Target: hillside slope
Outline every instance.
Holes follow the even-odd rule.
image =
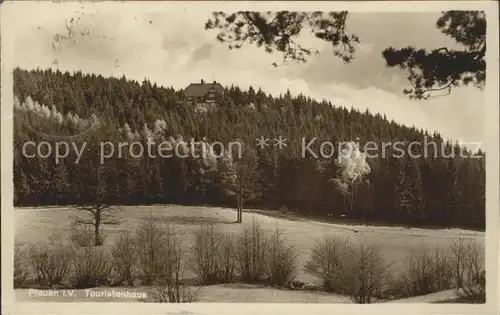
[[[485,168],[483,152],[471,153],[467,149],[420,130],[399,125],[379,115],[337,107],[326,101],[319,102],[302,95],[294,96],[289,90],[285,95],[272,96],[251,87],[245,90],[232,86],[226,88],[226,95],[216,110],[200,115],[183,101],[183,92],[157,86],[148,81],[138,82],[86,74],[53,72],[49,70],[16,70],[14,74],[14,92],[17,97],[15,123],[15,205],[20,206],[92,203],[99,197],[110,203],[131,204],[175,203],[188,205],[199,204],[232,206],[236,204],[235,196],[228,193],[229,161],[219,157],[228,152],[235,140],[244,146],[245,165],[249,190],[248,207],[276,209],[281,207],[297,210],[304,215],[347,214],[351,219],[394,223],[485,228]],[[344,141],[358,142],[362,152],[365,145],[379,148],[367,160],[370,171],[356,188],[356,197],[352,203],[346,202],[349,194],[333,184],[343,171],[335,159]],[[211,160],[191,156],[160,158],[153,147],[154,158],[148,155],[148,138],[160,143],[178,144],[192,141],[203,141],[214,148],[214,154],[220,156]],[[54,148],[58,139],[69,139],[78,149],[85,145],[86,151],[78,160],[75,151],[57,161],[52,158],[30,158],[21,152],[26,141],[48,141]],[[138,156],[127,145],[124,154],[118,155],[118,143],[142,145],[143,153]],[[256,146],[258,137],[270,138],[266,149]],[[110,157],[103,160],[102,142],[107,142]],[[276,147],[276,140],[286,138],[286,146]],[[98,197],[97,186],[101,187],[102,196]],[[255,104],[254,109],[245,105]]]

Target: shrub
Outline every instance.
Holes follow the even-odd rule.
[[[452,288],[452,278],[453,272],[450,258],[446,251],[436,246],[433,251],[426,247],[421,246],[411,249],[405,260],[405,265],[399,276],[398,285],[398,292],[399,297],[405,297],[423,295]]]
[[[317,277],[322,281],[323,288],[328,292],[343,293],[344,284],[342,283],[345,279],[343,275],[347,267],[346,264],[347,263],[346,258],[350,250],[350,244],[349,239],[345,236],[334,236],[325,236],[322,240],[317,240],[311,252],[311,256],[304,267],[304,271],[307,273]]]
[[[334,236],[329,236],[317,241],[312,251],[311,256],[304,268],[306,272],[315,276],[322,280],[323,286],[326,291],[349,295],[355,303],[364,304],[372,303],[377,298],[382,298],[387,283],[389,266],[383,259],[380,249],[375,244],[369,244],[362,235],[357,243],[352,243],[347,236]]]
[[[182,303],[193,302],[197,300],[199,292],[196,288],[188,286],[185,282],[184,275],[187,264],[182,249],[182,245],[173,226],[168,226],[165,236],[165,250],[162,252],[165,256],[161,259],[162,264],[158,272],[157,277],[155,282],[157,294],[157,301],[163,303]]]
[[[468,239],[461,234],[450,244],[448,248],[440,248],[436,247],[432,250],[426,247],[413,248],[406,258],[406,265],[400,274],[398,279],[393,284],[393,291],[396,292],[398,297],[403,297],[423,295],[448,289],[455,288],[459,290],[459,294],[466,298],[471,297],[472,300],[481,300],[484,293],[485,284],[484,269],[484,248],[478,245],[474,239]]]
[[[73,244],[77,247],[82,247],[95,246],[95,232],[91,229],[87,227],[79,227],[73,226],[71,230],[70,238]],[[106,237],[106,235],[102,230],[99,235],[97,246],[100,246],[104,244]]]
[[[109,263],[109,257],[104,248],[93,246],[87,246],[77,250],[76,258],[74,262],[74,275],[73,284],[75,288],[88,288],[106,285],[110,284],[109,277],[111,273],[111,266]]]
[[[198,302],[200,295],[200,289],[195,287],[184,285],[186,284],[180,284],[176,286],[173,286],[163,282],[156,285],[156,302],[161,303],[185,303]]]
[[[480,275],[476,279],[469,283],[469,285],[459,290],[459,296],[465,301],[469,303],[486,303],[486,286],[485,288],[486,282],[485,271],[483,270]]]
[[[165,254],[167,239],[168,235],[160,227],[158,223],[158,219],[153,217],[148,217],[143,220],[136,232],[135,239],[136,250],[138,257],[138,268],[143,284],[153,285],[160,275],[160,271],[166,258],[166,252]]]
[[[382,298],[383,292],[386,283],[389,265],[384,260],[380,250],[376,245],[367,243],[364,237],[361,237],[358,243],[350,248],[350,253],[345,257],[343,270],[346,272],[339,277],[344,279],[341,283],[344,287],[341,291],[349,295],[354,302],[360,304],[368,304],[373,302],[375,298]]]
[[[30,275],[28,258],[27,255],[26,250],[22,245],[16,244],[14,248],[14,287],[17,288],[22,286]]]
[[[93,244],[96,246],[102,246],[104,243],[106,239],[106,235],[107,236],[105,232],[104,231],[100,231],[97,241],[97,244]]]
[[[29,250],[29,258],[32,266],[36,274],[35,280],[37,284],[44,285],[51,287],[56,285],[60,285],[66,278],[70,270],[71,264],[74,258],[74,252],[72,247],[61,241],[61,235],[53,234],[46,243],[32,245]]]
[[[267,282],[274,285],[284,285],[293,280],[297,269],[297,254],[294,247],[287,245],[281,230],[277,227],[273,235],[268,236],[266,231],[262,229],[259,221],[255,220],[251,226],[246,226],[242,232],[236,238],[232,235],[223,233],[217,230],[214,223],[202,225],[194,234],[194,242],[191,248],[191,267],[193,271],[200,279],[203,284],[208,285],[218,283],[229,283],[234,281],[238,274],[242,281],[252,283]]]
[[[76,247],[86,247],[94,245],[94,234],[90,229],[84,228],[73,228],[70,233],[70,239],[72,242]]]
[[[471,286],[476,286],[481,283],[482,275],[484,271],[484,247],[478,244],[475,239],[471,238],[470,239],[461,234],[461,235],[454,240],[449,246],[450,254],[450,258],[453,270],[453,276],[454,286],[458,289],[466,289]]]
[[[294,246],[286,244],[286,240],[278,226],[276,228],[269,240],[267,264],[267,275],[271,284],[276,285],[284,285],[294,280],[297,269],[297,260],[298,254]]]
[[[136,232],[136,247],[139,255],[138,266],[142,276],[143,283],[153,285],[157,288],[157,298],[159,302],[168,302],[175,303],[187,300],[185,288],[185,283],[184,274],[186,270],[187,264],[180,240],[177,236],[176,228],[172,225],[168,225],[165,227],[160,227],[158,223],[158,219],[153,217],[148,217],[142,223]]]
[[[451,253],[450,257],[453,269],[453,278],[455,287],[459,289],[464,287],[467,268],[468,252],[469,247],[468,240],[462,235],[461,235],[453,241],[449,247]]]
[[[219,271],[219,277],[220,282],[225,283],[232,283],[235,279],[237,266],[235,238],[230,234],[223,234],[222,237],[220,249],[218,253]]]
[[[172,285],[178,285],[183,279],[187,264],[180,240],[177,236],[175,226],[169,225],[166,230],[164,247],[162,253],[164,257],[160,257],[161,263],[158,274],[160,283],[164,283],[166,282]]]
[[[478,244],[475,239],[469,240],[467,246],[466,263],[466,271],[467,277],[465,282],[467,286],[485,286],[485,256],[484,247]]]
[[[194,235],[194,242],[191,248],[191,267],[193,271],[199,278],[202,284],[208,285],[218,283],[229,283],[234,281],[236,268],[235,249],[235,244],[234,239],[231,234],[226,234],[217,230],[215,223],[210,223],[201,225]]]
[[[135,237],[128,232],[123,232],[120,236],[118,240],[113,247],[111,252],[113,259],[113,271],[117,278],[116,281],[119,285],[125,282],[129,285],[134,285],[134,279],[135,269],[137,264],[136,247],[137,249]]]
[[[484,247],[479,245],[473,238],[467,242],[465,260],[466,277],[464,286],[461,289],[459,293],[462,298],[473,303],[486,303],[486,279],[484,267],[485,260],[484,251]]]
[[[218,283],[221,275],[221,269],[220,252],[222,249],[222,245],[223,235],[218,231],[217,231],[214,223],[201,225],[198,231],[195,232],[193,245],[191,249],[192,253],[192,267],[193,271],[200,279],[201,283],[208,285]]]
[[[244,229],[237,239],[237,250],[236,259],[239,271],[241,276],[241,280],[245,282],[254,283],[262,282],[266,274],[267,264],[266,258],[268,247],[268,242],[264,231],[261,226],[260,222],[254,219],[252,225],[253,226],[245,226]]]

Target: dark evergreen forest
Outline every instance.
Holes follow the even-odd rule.
[[[269,95],[257,87],[226,86],[225,96],[215,110],[199,114],[184,101],[183,92],[157,85],[148,81],[139,82],[123,78],[106,78],[99,75],[45,70],[29,70],[16,69],[14,73],[14,93],[17,98],[14,132],[14,168],[15,206],[33,206],[99,203],[112,204],[197,204],[268,209],[289,209],[305,216],[345,215],[352,220],[401,224],[466,227],[483,229],[485,225],[485,152],[473,152],[436,134],[398,124],[381,115],[349,109],[288,92],[282,95]],[[225,157],[213,159],[187,158],[152,158],[146,155],[141,158],[114,155],[100,164],[99,143],[128,141],[132,138],[145,143],[147,138],[164,139],[173,142],[180,141],[180,137],[185,140],[192,139],[228,143],[237,139],[244,144],[244,156],[232,165]],[[371,171],[348,194],[334,183],[341,170],[335,158],[316,158],[309,154],[304,159],[301,155],[302,139],[310,139],[319,138],[316,143],[354,141],[364,144],[404,141],[407,149],[423,157],[395,156],[388,147],[385,156],[367,158]],[[23,153],[23,146],[27,141],[55,143],[65,141],[80,147],[86,142],[84,153],[77,164],[74,151],[58,162],[52,158],[28,157]],[[262,136],[270,139],[280,136],[287,139],[287,147],[280,150],[273,146],[261,149],[255,146],[255,139]],[[434,141],[439,146],[409,146],[415,140],[421,143]]]

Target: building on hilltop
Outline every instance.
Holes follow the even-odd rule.
[[[223,86],[219,83],[215,81],[211,83],[207,83],[203,80],[201,80],[201,83],[192,83],[184,89],[184,94],[187,99],[188,104],[195,106],[195,112],[206,112],[211,109],[212,109],[219,103],[221,98],[224,94],[224,90]]]

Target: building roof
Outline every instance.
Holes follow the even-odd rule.
[[[188,97],[201,97],[205,95],[213,88],[216,92],[221,93],[223,93],[223,89],[224,89],[221,84],[214,81],[213,83],[192,83],[187,87],[184,90],[184,94]]]

